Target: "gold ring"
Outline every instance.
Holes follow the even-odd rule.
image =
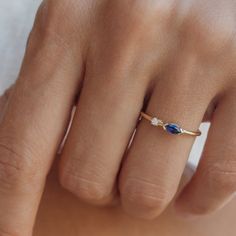
[[[200,130],[196,131],[189,131],[182,128],[177,124],[173,123],[165,123],[160,119],[159,118],[150,116],[143,112],[141,112],[141,118],[143,118],[149,121],[151,121],[150,122],[152,126],[161,127],[166,131],[171,134],[175,135],[179,135],[184,134],[194,136],[199,136],[201,135],[201,131]]]

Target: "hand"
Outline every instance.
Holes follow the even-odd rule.
[[[67,140],[62,153],[60,164],[60,180],[62,185],[82,199],[95,204],[109,204],[119,192],[123,207],[128,213],[138,217],[151,218],[157,217],[167,206],[175,194],[189,154],[195,138],[188,136],[172,136],[143,120],[137,125],[138,118],[142,110],[165,121],[172,121],[182,125],[185,129],[196,130],[204,119],[211,120],[212,123],[202,160],[194,177],[178,198],[176,206],[179,211],[190,214],[204,214],[214,211],[220,207],[232,196],[236,189],[236,87],[235,74],[236,48],[235,39],[236,1],[204,0],[158,0],[154,1],[130,0],[102,0],[98,1],[60,0],[49,0],[43,2],[38,12],[28,43],[25,57],[19,78],[12,92],[0,129],[0,235],[24,236],[30,235],[47,174],[61,142],[65,135],[72,108],[77,103],[77,108]],[[127,148],[135,128],[138,128],[131,146]]]

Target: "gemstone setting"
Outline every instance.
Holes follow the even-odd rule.
[[[177,135],[182,134],[182,130],[179,125],[173,123],[169,123],[164,125],[164,129],[169,133],[175,135]]]
[[[151,125],[156,126],[158,126],[162,124],[162,121],[160,120],[156,117],[155,117],[151,119]]]

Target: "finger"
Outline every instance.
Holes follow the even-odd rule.
[[[36,27],[31,34],[21,72],[18,80],[11,96],[0,127],[0,235],[14,235],[25,236],[31,235],[34,221],[36,213],[45,182],[45,179],[66,127],[69,114],[77,91],[78,78],[81,74],[81,63],[80,58],[76,58],[71,55],[69,50],[44,28]]]
[[[112,201],[116,193],[115,184],[121,161],[132,134],[135,128],[143,102],[147,86],[143,82],[139,81],[134,82],[131,78],[137,75],[131,75],[129,69],[122,65],[121,69],[111,65],[108,58],[101,63],[97,63],[87,68],[89,72],[86,76],[83,89],[70,133],[63,151],[61,166],[61,181],[63,186],[77,195],[81,199],[96,204],[106,204]]]
[[[146,120],[142,120],[139,126],[133,143],[122,169],[120,180],[120,188],[122,203],[125,210],[132,215],[144,218],[153,218],[159,215],[167,206],[175,194],[195,137],[187,136],[172,136],[163,131],[160,127],[153,127]],[[212,96],[211,92],[203,93],[199,90],[193,90],[196,76],[198,68],[196,64],[191,63],[181,59],[182,62],[173,67],[172,73],[163,78],[158,81],[146,112],[153,116],[157,116],[165,122],[174,122],[178,124],[182,124],[183,128],[191,130],[198,129],[206,109],[206,105]],[[185,81],[192,81],[187,83]]]
[[[167,53],[162,50],[155,54],[154,48],[164,39],[156,32],[162,32],[164,23],[160,22],[158,27],[154,24],[150,23],[150,10],[152,6],[156,9],[156,5],[130,1],[113,1],[107,5],[97,28],[94,32],[93,41],[89,48],[89,53],[86,68],[86,77],[82,93],[69,137],[63,153],[60,171],[61,181],[63,186],[73,192],[82,199],[95,203],[106,203],[110,201],[115,190],[114,186],[119,169],[122,157],[129,142],[129,140],[137,121],[147,88],[147,83],[164,63]],[[169,43],[163,43],[164,47],[161,49],[168,47]],[[156,68],[157,64],[158,60],[158,69]]]
[[[216,110],[213,117],[212,123],[203,155],[196,173],[191,182],[187,186],[179,197],[176,203],[176,208],[183,214],[188,215],[195,215],[195,216],[213,212],[226,204],[233,196],[236,191],[236,141],[235,137],[236,133],[235,120],[236,109],[235,94],[230,94],[221,101]]]

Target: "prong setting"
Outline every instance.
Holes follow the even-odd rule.
[[[152,126],[158,127],[158,126],[163,128],[167,133],[174,135],[186,135],[195,136],[199,136],[201,135],[201,131],[200,130],[194,131],[186,130],[184,129],[179,125],[175,123],[165,123],[161,120],[156,117],[153,117],[143,112],[141,112],[141,118],[143,118],[149,121]]]
[[[164,123],[161,121],[161,120],[156,117],[153,117],[150,122],[151,122],[152,127],[153,126],[157,126],[155,127],[160,126]]]

